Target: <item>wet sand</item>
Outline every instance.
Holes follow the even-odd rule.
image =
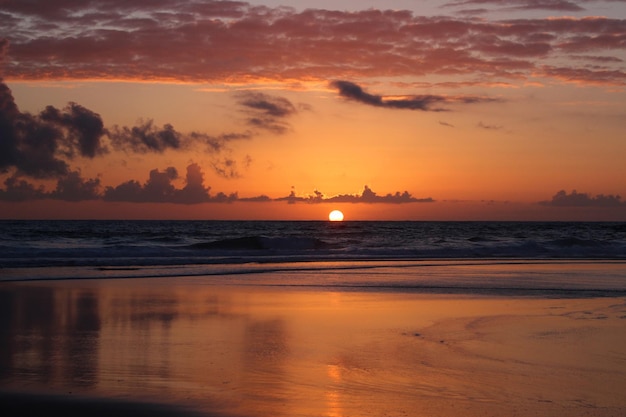
[[[10,283],[0,284],[0,407],[14,415],[77,415],[331,416],[618,416],[626,413],[626,297],[570,298],[453,294],[428,294],[414,292],[254,286],[216,286],[199,277],[174,279],[133,279]]]

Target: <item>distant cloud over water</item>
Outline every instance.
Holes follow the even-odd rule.
[[[579,193],[575,190],[568,194],[565,190],[561,190],[554,195],[551,200],[539,202],[541,205],[557,207],[624,207],[626,210],[626,202],[622,202],[620,195],[606,195],[600,194],[594,197],[586,193]]]

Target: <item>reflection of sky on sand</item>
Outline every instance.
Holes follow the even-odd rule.
[[[212,415],[291,416],[325,416],[418,414],[445,415],[463,409],[463,415],[506,415],[512,408],[533,406],[550,413],[567,410],[569,415],[583,415],[582,398],[609,413],[626,408],[616,392],[623,388],[626,309],[622,299],[601,302],[614,306],[602,311],[593,310],[600,301],[496,298],[471,298],[385,293],[333,292],[245,287],[215,287],[202,284],[202,279],[148,280],[86,281],[11,284],[0,289],[0,387],[27,390],[37,389],[128,399],[148,399],[194,407]],[[603,384],[602,393],[592,391],[599,381]],[[580,382],[591,392],[581,392]],[[595,343],[584,340],[591,334]],[[564,345],[573,339],[578,345]]]

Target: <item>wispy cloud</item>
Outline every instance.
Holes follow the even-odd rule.
[[[480,128],[488,130],[500,130],[504,127],[503,126],[490,124],[487,124],[481,121],[482,122],[479,122],[477,126]]]
[[[286,98],[259,92],[249,91],[244,91],[236,94],[239,104],[244,108],[247,115],[246,123],[251,127],[266,130],[276,134],[282,134],[289,130],[290,126],[286,120],[289,117],[295,115],[298,111],[295,105]]]
[[[504,8],[508,10],[546,10],[566,12],[576,12],[585,10],[585,8],[580,5],[589,2],[584,0],[573,1],[563,0],[461,0],[459,1],[454,1],[446,4],[445,7],[461,7],[481,5],[491,6],[492,11],[494,7]]]

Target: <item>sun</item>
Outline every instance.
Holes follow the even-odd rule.
[[[340,222],[344,220],[344,216],[342,212],[338,210],[334,210],[329,213],[329,220],[335,222],[335,221]]]

